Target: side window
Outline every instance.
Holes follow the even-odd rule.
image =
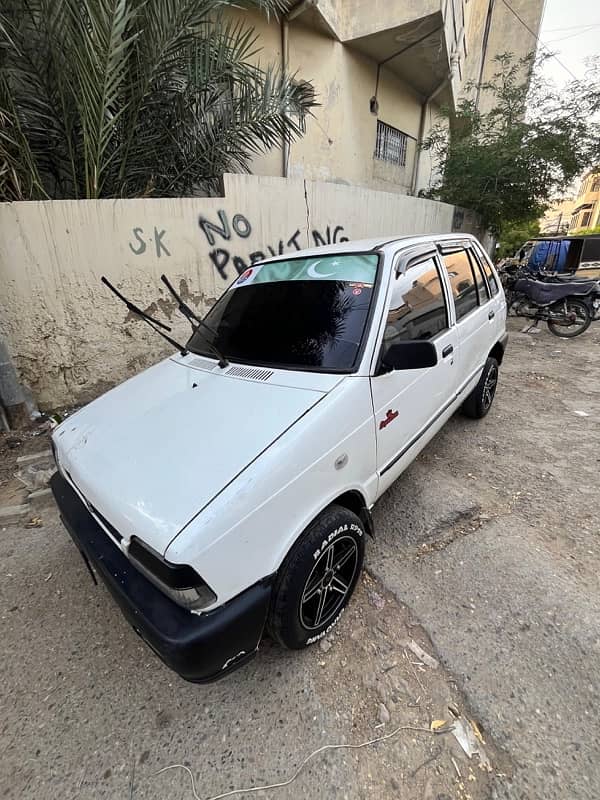
[[[475,253],[471,249],[468,252],[476,282],[479,304],[482,305],[487,302],[490,296],[486,281],[480,262]]]
[[[491,291],[492,295],[496,295],[499,290],[497,279],[493,270],[486,258],[478,253],[479,259],[484,271],[487,278],[489,287]]]
[[[449,275],[455,305],[457,322],[478,306],[478,300],[477,289],[469,257],[465,249],[442,256]]]
[[[433,257],[410,267],[406,272],[398,276],[392,290],[392,296],[384,334],[384,343],[389,345],[402,340],[430,339],[448,327],[448,318],[446,304],[440,275]]]

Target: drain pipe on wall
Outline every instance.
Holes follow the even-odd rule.
[[[19,383],[14,365],[4,342],[0,338],[0,412],[0,427],[18,428],[27,424],[29,420],[24,393]]]
[[[310,8],[318,6],[318,0],[301,0],[282,17],[281,28],[281,58],[282,74],[286,75],[288,71],[289,28],[289,22],[298,17],[306,10]],[[288,178],[288,166],[290,150],[290,142],[284,134],[282,144],[282,177]]]
[[[421,106],[419,128],[417,142],[417,150],[413,167],[411,182],[411,195],[416,195],[417,187],[418,175],[421,157],[421,148],[424,136],[427,112],[431,103],[452,80],[454,73],[453,67],[449,74],[424,100]]]

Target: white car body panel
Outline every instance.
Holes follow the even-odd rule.
[[[296,372],[296,387],[278,385],[275,373],[268,383],[231,377],[212,363],[212,371],[185,366],[180,359],[167,359],[117,387],[80,410],[61,427],[55,438],[60,454],[60,464],[83,496],[124,538],[123,547],[134,534],[161,553],[192,517],[293,423],[324,397],[327,390],[339,382],[340,377]],[[291,374],[283,377],[290,383]]]
[[[434,248],[438,242],[455,241],[479,248],[474,237],[454,234],[350,242],[280,256],[269,261],[337,253],[380,251],[380,274],[360,360],[353,374],[343,375],[256,367],[254,371],[270,373],[260,379],[222,371],[212,358],[175,355],[118,386],[62,423],[53,435],[59,466],[86,500],[124,537],[120,545],[126,551],[129,537],[134,534],[172,563],[191,565],[217,594],[216,608],[266,576],[276,572],[295,541],[320,512],[344,493],[356,492],[369,509],[457,409],[477,383],[488,353],[504,333],[505,305],[501,287],[489,303],[497,315],[489,322],[485,306],[457,326],[453,306],[449,301],[448,328],[437,341],[438,363],[435,367],[374,376],[395,272],[408,254]],[[395,424],[380,430],[380,422],[390,407],[399,412]],[[454,347],[451,357],[441,353],[450,342]],[[443,281],[446,299],[450,297],[449,282]],[[244,372],[242,365],[228,368]]]
[[[368,379],[348,376],[316,406],[293,426],[213,502],[172,542],[166,553],[169,562],[194,564],[216,593],[220,602],[236,595],[241,587],[249,585],[276,570],[297,537],[317,514],[345,491],[359,491],[370,507],[377,497],[374,422]],[[346,455],[346,464],[337,470],[335,462]],[[224,542],[230,557],[223,558]]]

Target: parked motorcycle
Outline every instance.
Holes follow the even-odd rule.
[[[554,275],[542,276],[543,280],[560,284],[570,282],[574,282],[581,286],[586,285],[590,290],[582,298],[588,307],[592,321],[600,321],[600,279],[591,280],[583,278],[574,278],[571,276],[566,276],[559,274]]]
[[[546,322],[551,333],[562,338],[572,338],[586,331],[597,311],[598,287],[596,281],[586,281],[542,280],[532,278],[530,274],[519,271],[512,275],[506,275],[504,280],[508,312],[523,317],[535,320],[536,324],[541,320]]]

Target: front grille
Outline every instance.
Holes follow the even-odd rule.
[[[65,474],[68,480],[75,489],[90,512],[106,529],[119,543],[122,540],[123,536],[108,522],[86,498],[77,486],[68,471],[65,470]]]

